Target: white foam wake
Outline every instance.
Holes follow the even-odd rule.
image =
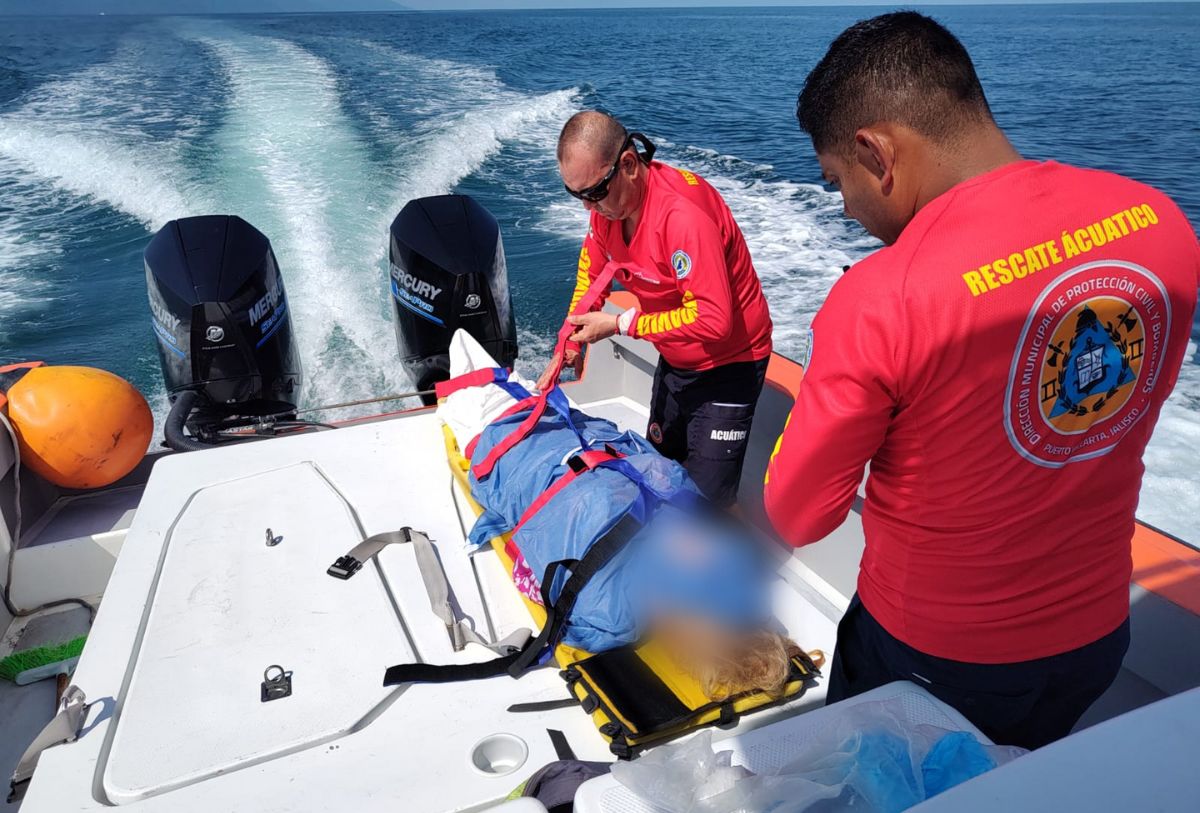
[[[201,212],[206,207],[197,194],[185,192],[177,184],[177,178],[169,171],[163,171],[164,157],[151,157],[147,148],[131,148],[110,140],[65,132],[61,128],[5,117],[0,119],[0,154],[63,190],[106,205],[134,217],[149,229],[155,230],[172,218]]]
[[[365,68],[378,77],[378,91],[367,105],[368,118],[377,126],[373,136],[390,145],[392,158],[383,169],[392,187],[387,194],[390,205],[378,229],[384,234],[393,216],[412,198],[449,193],[467,177],[478,177],[503,186],[515,199],[538,200],[538,190],[530,179],[553,174],[553,144],[562,123],[577,109],[580,91],[573,88],[538,94],[521,92],[506,86],[492,69],[411,54],[386,45],[364,42],[358,56]],[[527,376],[536,377],[548,361],[553,346],[549,339],[519,324],[520,357],[516,367]],[[380,240],[378,261],[386,274],[386,248]],[[503,163],[490,161],[504,151]],[[412,120],[406,127],[397,121]]]
[[[543,150],[548,133],[556,133],[561,124],[576,108],[579,91],[575,88],[534,95],[507,87],[492,70],[438,59],[428,59],[379,44],[367,44],[384,76],[394,76],[395,81],[406,81],[404,92],[407,99],[406,113],[421,117],[410,129],[389,131],[396,148],[392,172],[397,181],[393,200],[396,211],[411,198],[447,193],[465,178],[482,170],[490,158],[507,148],[519,153],[534,146],[545,168],[553,166],[552,157]]]
[[[95,215],[112,209],[153,230],[172,218],[204,211],[209,205],[197,186],[186,183],[177,152],[184,136],[198,122],[172,108],[168,97],[178,89],[150,78],[140,61],[148,57],[144,46],[119,47],[113,58],[69,77],[46,82],[30,92],[16,108],[0,116],[0,315],[0,340],[18,321],[47,306],[60,290],[53,281],[62,276],[57,265],[73,229],[93,223]],[[169,54],[172,44],[156,40],[152,47]],[[87,239],[100,239],[94,229]]]
[[[1200,542],[1200,471],[1195,462],[1200,443],[1200,350],[1194,340],[1189,345],[1185,361],[1174,391],[1163,407],[1157,426],[1143,458],[1146,467],[1138,511],[1139,518],[1193,543]]]
[[[370,138],[393,145],[392,159],[379,168],[343,108],[346,94],[329,63],[296,43],[197,25],[191,31],[219,60],[229,85],[229,102],[214,157],[219,166],[217,199],[258,226],[273,239],[285,276],[305,368],[307,404],[328,403],[406,389],[410,386],[397,361],[387,293],[386,228],[397,211],[413,197],[447,193],[511,141],[520,141],[527,127],[562,117],[570,107],[571,90],[531,96],[506,89],[491,72],[374,46],[358,59],[372,59],[371,69],[391,73],[381,85],[390,89],[372,100]],[[395,130],[393,122],[417,116],[419,125]]]
[[[42,194],[37,177],[30,177],[21,167],[7,157],[0,156],[0,178],[4,179],[0,187],[0,346],[3,346],[6,335],[17,314],[42,300],[44,286],[36,275],[30,275],[23,272],[52,256],[61,253],[62,245],[56,230],[38,227],[35,221],[28,213],[31,202]]]
[[[19,108],[0,117],[0,155],[10,166],[0,166],[0,173],[9,178],[14,167],[54,188],[125,213],[153,230],[172,218],[202,212],[209,204],[196,186],[187,184],[177,151],[200,122],[198,110],[184,108],[176,87],[147,72],[144,61],[172,54],[173,43],[160,37],[129,37],[109,61],[91,67],[72,76],[44,84],[32,92]],[[19,218],[25,211],[36,210],[47,192],[44,187],[12,212]]]
[[[404,381],[394,362],[390,325],[380,305],[384,284],[375,259],[382,236],[378,228],[381,211],[366,152],[341,108],[336,77],[327,62],[291,42],[243,34],[224,28],[198,28],[200,41],[218,58],[228,85],[227,111],[213,151],[215,195],[225,211],[240,215],[271,238],[284,275],[305,373],[305,403],[312,404],[367,397],[400,387]]]

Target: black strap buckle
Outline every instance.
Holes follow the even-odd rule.
[[[363,563],[354,557],[349,555],[343,555],[336,560],[327,570],[327,574],[336,578],[347,580],[362,568]]]
[[[611,739],[615,739],[623,735],[623,728],[618,722],[611,721],[605,723],[599,727],[599,731],[602,735]]]
[[[567,461],[567,464],[576,475],[581,474],[591,468],[582,458],[581,453],[572,455]],[[609,443],[605,443],[604,450],[611,458],[619,458],[622,456],[617,448]]]

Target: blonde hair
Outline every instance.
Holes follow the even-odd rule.
[[[695,621],[681,625],[677,623],[661,628],[659,638],[669,656],[679,668],[697,679],[703,691],[711,700],[720,701],[748,692],[762,692],[775,697],[782,697],[792,675],[792,659],[805,654],[801,647],[785,635],[765,629],[734,634]],[[818,666],[824,661],[823,653],[816,651],[810,655]]]
[[[787,685],[793,657],[802,654],[801,648],[792,640],[778,633],[765,630],[745,635],[741,645],[705,664],[698,664],[699,670],[696,675],[706,695],[717,701],[746,692],[760,691],[772,696],[782,696]]]

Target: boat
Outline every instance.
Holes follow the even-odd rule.
[[[531,799],[505,800],[531,772],[567,753],[584,760],[613,761],[613,749],[552,668],[468,683],[381,685],[385,668],[396,663],[463,664],[494,658],[491,649],[455,640],[431,602],[413,545],[388,545],[352,578],[331,578],[331,566],[370,536],[411,527],[431,540],[448,584],[455,618],[492,643],[535,625],[494,549],[468,550],[465,538],[475,518],[469,495],[447,465],[447,446],[431,385],[447,375],[444,335],[462,327],[497,364],[510,366],[517,352],[502,244],[494,219],[466,196],[452,195],[409,202],[390,231],[391,288],[402,358],[423,403],[328,424],[301,420],[295,404],[302,374],[294,349],[283,281],[266,237],[242,220],[224,215],[171,221],[145,251],[150,302],[172,406],[164,431],[172,448],[153,447],[125,476],[100,489],[58,487],[16,460],[11,445],[0,441],[0,553],[12,549],[11,598],[21,608],[81,598],[99,609],[71,680],[0,686],[4,770],[15,771],[11,807],[29,813],[126,808],[137,811],[407,811],[546,810]],[[961,785],[919,810],[1105,809],[1194,810],[1200,730],[1200,549],[1139,521],[1133,540],[1132,644],[1117,681],[1066,739]],[[860,499],[845,522],[824,541],[795,551],[768,538],[782,577],[772,598],[780,625],[806,649],[833,653],[838,621],[853,594],[863,545]],[[584,411],[639,433],[645,428],[656,353],[650,344],[615,335],[589,349],[583,374],[562,389]],[[837,713],[819,679],[788,699],[708,728],[743,761],[753,752],[786,756],[807,729]],[[802,378],[801,365],[775,353],[757,406],[739,498],[741,516],[767,533],[760,483]],[[57,641],[87,628],[88,609],[65,604],[26,619],[0,611],[6,647],[30,635]],[[577,809],[610,812],[653,809],[604,776],[581,787]],[[944,719],[963,722],[914,685],[887,691],[916,696]],[[605,307],[620,311],[633,301],[618,290]],[[25,750],[50,725],[44,748]]]

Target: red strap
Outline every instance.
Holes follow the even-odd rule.
[[[505,552],[514,563],[517,561],[521,554],[512,537],[510,536],[505,543]]]
[[[592,283],[571,312],[570,316],[578,316],[589,312],[598,300],[604,296],[612,282],[614,275],[623,267],[616,263],[609,261]],[[565,360],[564,350],[570,335],[575,332],[576,327],[565,319],[559,331],[555,349],[554,358],[556,362],[556,374],[553,380],[557,382],[557,374],[560,373]]]
[[[446,397],[455,392],[469,387],[486,385],[494,382],[495,378],[496,368],[481,368],[447,380],[435,383],[435,389],[436,397],[440,399]]]
[[[539,400],[539,396],[529,396],[513,404],[498,416],[495,420],[500,420],[509,417],[525,410],[531,407]]]
[[[511,416],[531,407],[538,400],[538,396],[530,396],[515,403],[502,412],[493,422]],[[478,435],[469,442],[464,453],[468,460],[472,458],[481,434]]]
[[[524,439],[531,432],[547,409],[547,402],[545,397],[539,396],[529,414],[514,431],[510,432],[501,442],[493,446],[484,460],[471,468],[477,479],[481,479],[490,474],[499,458]]]
[[[584,464],[585,468],[578,470],[571,468],[561,476],[534,501],[522,515],[505,544],[506,553],[515,561],[520,552],[514,540],[516,535],[528,520],[536,514],[556,495],[583,473],[592,470],[605,461],[619,458],[620,454],[614,454],[606,450],[588,450],[575,456]]]
[[[478,480],[490,474],[499,458],[528,436],[545,412],[549,393],[557,384],[557,382],[537,397],[537,402],[529,415],[517,428],[491,449],[483,461],[474,466],[472,470]],[[610,261],[593,281],[570,315],[578,315],[589,312],[592,307],[606,292],[620,266]],[[556,382],[564,364],[564,349],[570,335],[575,332],[575,326],[565,319],[558,333],[553,357],[554,365],[551,380]]]

